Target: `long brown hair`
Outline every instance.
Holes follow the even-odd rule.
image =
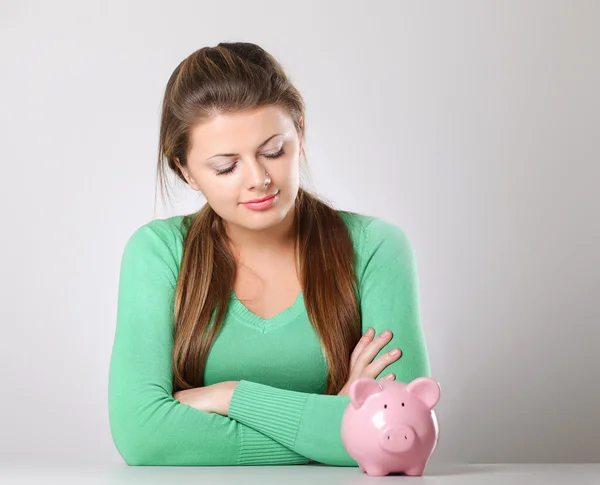
[[[221,43],[214,47],[204,47],[194,52],[180,63],[169,78],[163,101],[159,140],[158,177],[164,190],[167,165],[183,183],[187,183],[176,162],[185,167],[191,128],[218,113],[229,113],[269,105],[281,107],[290,115],[299,134],[305,135],[304,102],[299,92],[292,84],[275,58],[260,47],[251,43]],[[361,331],[354,249],[347,226],[338,212],[329,204],[304,188],[301,183],[294,207],[295,248],[299,259],[299,272],[304,299],[309,319],[320,339],[328,368],[326,394],[337,394],[349,377],[349,356],[360,338]],[[206,359],[224,320],[235,277],[236,264],[221,217],[207,203],[196,212],[183,218],[185,235],[182,258],[174,298],[174,337],[172,361],[174,391],[202,386]]]

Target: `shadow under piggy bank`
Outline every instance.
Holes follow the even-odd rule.
[[[439,400],[441,391],[439,383],[433,379],[426,377],[419,377],[408,383],[397,381],[376,380],[371,378],[360,378],[353,382],[349,390],[350,401],[343,415],[341,426],[341,438],[346,451],[358,464],[361,470],[369,475],[378,476],[397,474],[421,476],[439,441],[439,429],[437,417],[433,408]]]

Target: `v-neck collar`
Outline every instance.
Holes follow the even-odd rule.
[[[242,322],[259,331],[264,333],[271,330],[278,328],[289,323],[299,316],[305,310],[304,301],[304,296],[302,290],[298,295],[295,301],[287,308],[272,317],[265,319],[251,312],[237,297],[234,291],[230,290],[230,308],[239,318]]]

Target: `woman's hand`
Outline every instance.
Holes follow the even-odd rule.
[[[364,377],[376,378],[388,365],[400,358],[402,354],[400,349],[395,349],[381,356],[373,362],[374,358],[378,353],[392,338],[392,332],[387,330],[380,335],[374,338],[374,329],[371,328],[365,333],[356,346],[351,356],[350,365],[350,374],[348,380],[337,395],[348,395],[351,384],[359,378]],[[394,380],[395,374],[388,374],[381,379]],[[394,356],[390,353],[395,351],[398,351]]]
[[[206,412],[220,414],[224,416],[228,416],[228,411],[233,392],[239,381],[226,381],[207,386],[174,392],[173,398],[183,404],[188,405],[196,409]]]

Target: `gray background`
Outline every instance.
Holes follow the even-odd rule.
[[[382,217],[400,225],[412,240],[418,261],[423,322],[434,376],[442,384],[442,398],[437,408],[443,438],[432,461],[487,462],[597,462],[600,458],[599,269],[600,1],[390,1],[382,2],[184,1],[3,1],[0,5],[0,130],[3,164],[0,313],[1,328],[0,460],[17,462],[122,463],[109,435],[106,380],[115,326],[119,262],[125,242],[134,230],[151,219],[191,211],[204,203],[193,192],[177,187],[174,206],[162,205],[154,212],[156,150],[160,105],[166,81],[178,63],[196,49],[223,41],[254,41],[278,57],[307,102],[307,156],[314,188],[339,207]]]

